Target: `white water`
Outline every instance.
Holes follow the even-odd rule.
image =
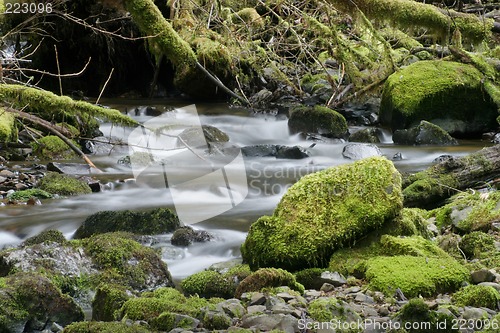
[[[195,226],[208,230],[216,236],[216,241],[200,244],[195,244],[187,248],[171,247],[168,242],[170,235],[166,235],[162,244],[163,256],[175,278],[181,278],[205,268],[214,263],[239,257],[239,246],[244,240],[249,227],[258,217],[271,213],[288,187],[305,174],[332,166],[351,162],[342,157],[342,150],[346,143],[317,143],[310,151],[311,157],[299,160],[286,160],[271,158],[257,158],[245,159],[247,184],[239,183],[234,186],[235,194],[248,185],[249,192],[244,201],[223,214],[217,214],[219,203],[227,199],[223,188],[215,186],[185,190],[176,200],[175,204],[199,217],[217,215]],[[113,190],[94,194],[55,200],[45,200],[41,206],[12,206],[0,207],[0,245],[15,244],[46,229],[53,228],[59,229],[69,238],[88,215],[103,210],[145,209],[159,207],[174,207],[174,200],[159,177],[151,183],[119,182],[115,180],[133,178],[132,170],[115,162],[125,154],[108,156],[94,156],[90,158],[106,173],[98,176],[101,180],[109,180]],[[204,113],[200,118],[202,123],[215,126],[229,135],[231,144],[242,146],[261,144],[299,145],[308,148],[312,142],[304,140],[299,135],[289,135],[286,119],[280,119],[273,116],[250,116],[246,110],[231,110],[225,106],[206,104],[197,110]],[[380,148],[383,154],[390,159],[398,152],[402,153],[404,160],[395,162],[396,167],[403,171],[417,171],[429,166],[436,157],[444,154],[463,155],[481,149],[479,143],[450,147],[402,147],[394,145],[386,132]],[[131,130],[103,124],[102,130],[105,134],[119,137],[126,141]],[[181,162],[175,166],[172,172],[182,176],[200,171],[195,167]],[[137,119],[142,122],[149,121],[151,117],[140,114]],[[124,106],[116,105],[120,109],[125,110]]]

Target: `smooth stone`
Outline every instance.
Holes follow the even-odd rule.
[[[47,170],[57,172],[62,174],[79,175],[87,175],[91,173],[91,168],[88,164],[76,163],[67,163],[49,162],[47,165]]]
[[[465,307],[462,316],[463,319],[468,320],[476,320],[483,319],[486,314],[487,316],[487,312],[483,309],[481,308],[469,307]]]
[[[336,287],[339,287],[347,283],[347,281],[344,276],[337,272],[332,272],[326,271],[321,273],[321,279],[326,283],[328,283]]]
[[[264,313],[266,310],[267,309],[266,306],[262,305],[252,305],[247,307],[247,311],[248,315],[251,315],[257,313]]]
[[[265,304],[266,300],[266,296],[262,293],[254,293],[251,297],[250,301],[250,305],[260,305]]]
[[[496,277],[494,273],[486,269],[481,269],[471,273],[471,277],[472,281],[474,284],[478,284],[484,282],[494,282]]]
[[[376,145],[370,144],[355,143],[351,143],[346,145],[343,149],[342,156],[347,159],[358,160],[370,157],[377,156],[382,156],[382,152],[380,150]]]
[[[329,283],[325,283],[321,286],[320,290],[324,292],[329,292],[334,290],[335,288],[335,286]]]
[[[374,304],[375,302],[373,298],[374,297],[371,297],[362,293],[357,293],[354,300],[357,302],[362,303],[370,304]]]

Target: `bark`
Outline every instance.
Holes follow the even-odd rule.
[[[483,149],[475,153],[462,157],[453,157],[435,165],[425,170],[405,178],[403,185],[404,203],[406,207],[413,207],[432,208],[437,206],[443,200],[461,191],[471,188],[477,188],[491,185],[500,182],[500,144]]]

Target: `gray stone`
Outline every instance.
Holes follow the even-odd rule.
[[[288,333],[293,333],[298,332],[298,319],[290,315],[280,314],[274,314],[270,315],[260,314],[262,315],[251,316],[247,316],[242,319],[241,323],[241,327],[246,328],[254,328],[261,331],[270,331],[274,329],[278,329]]]
[[[335,288],[335,286],[329,283],[323,283],[323,284],[320,289],[321,291],[325,292],[329,292],[334,290]]]
[[[474,284],[478,284],[484,282],[494,282],[496,277],[494,273],[489,270],[485,269],[481,269],[471,273],[471,277],[472,281]]]
[[[462,318],[466,320],[476,320],[483,319],[486,314],[487,316],[487,312],[484,309],[480,308],[470,307],[466,307],[465,306],[464,311],[462,314]]]
[[[383,135],[381,130],[377,128],[366,128],[361,130],[360,130],[350,135],[349,140],[351,142],[372,143],[380,143],[380,139]]]
[[[458,145],[458,142],[452,137],[444,130],[438,126],[429,122],[422,120],[418,126],[408,129],[398,130],[394,131],[393,140],[395,144],[414,145]]]
[[[361,303],[372,304],[376,303],[375,302],[373,298],[373,297],[367,295],[362,293],[357,293],[355,297],[355,301]]]
[[[287,302],[296,298],[296,296],[294,296],[287,292],[279,292],[281,293],[277,293],[276,296],[283,299],[286,303]]]
[[[8,180],[7,179],[7,178],[2,176],[0,176],[0,183],[2,183]]]
[[[316,298],[321,296],[323,294],[319,291],[315,290],[306,290],[304,294],[305,297],[309,297]]]
[[[277,151],[276,158],[285,159],[301,159],[305,158],[310,157],[310,153],[306,150],[303,148],[299,146],[294,146],[290,147],[286,146],[277,146]]]
[[[266,310],[267,309],[266,306],[262,305],[252,305],[247,307],[247,311],[248,315],[254,314],[257,313],[264,313]]]
[[[370,157],[377,156],[382,156],[382,152],[380,150],[376,145],[372,144],[352,143],[346,145],[343,149],[342,156],[347,159],[358,160]]]
[[[228,299],[218,304],[218,308],[219,307],[227,314],[234,318],[235,317],[240,318],[244,315],[246,314],[246,310],[244,306],[242,305],[240,300],[236,299]]]
[[[388,316],[390,314],[389,307],[388,305],[384,305],[382,306],[378,309],[378,311],[379,315],[383,317]]]
[[[361,291],[361,287],[355,286],[351,287],[350,287],[344,290],[344,291],[346,294],[357,293]]]
[[[347,281],[344,276],[337,272],[332,272],[326,271],[321,273],[321,279],[322,279],[324,283],[328,283],[336,287],[337,287],[341,286],[347,283]]]
[[[91,174],[91,168],[88,164],[76,163],[67,163],[49,162],[47,165],[47,170],[57,172],[62,174],[79,175],[87,175]]]
[[[498,291],[500,292],[500,284],[493,282],[482,282],[477,285],[484,286],[489,286],[494,288]]]
[[[287,304],[282,303],[280,304],[276,304],[271,307],[271,312],[274,314],[293,314],[295,310],[293,307]]]
[[[0,172],[0,176],[7,178],[14,178],[16,177],[15,173],[9,170],[5,169],[1,171]]]
[[[473,208],[471,207],[467,207],[462,209],[458,209],[455,207],[453,207],[450,216],[452,223],[455,227],[458,227],[460,222],[466,219],[472,210]]]
[[[260,305],[265,304],[266,300],[266,296],[262,293],[258,292],[259,293],[254,293],[251,297],[250,304],[248,305]]]
[[[275,145],[267,144],[264,144],[260,145],[246,146],[241,148],[241,153],[242,151],[243,156],[250,157],[276,157],[277,151],[277,146]]]
[[[192,330],[196,329],[199,325],[201,321],[197,319],[186,315],[180,314],[175,314],[175,323],[177,324],[182,321],[183,325],[182,329],[185,331]]]

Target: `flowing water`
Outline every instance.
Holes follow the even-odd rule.
[[[10,206],[0,207],[0,245],[15,244],[46,229],[59,229],[69,238],[88,215],[103,210],[146,209],[160,207],[176,207],[179,212],[186,212],[193,221],[204,220],[194,226],[214,234],[216,238],[213,242],[194,244],[187,248],[169,246],[170,235],[161,236],[159,246],[173,276],[178,279],[199,271],[214,263],[240,257],[239,249],[252,222],[262,215],[270,214],[288,187],[305,174],[333,166],[352,162],[342,157],[342,151],[346,143],[339,142],[327,143],[318,142],[314,147],[308,149],[312,157],[297,160],[262,157],[244,159],[245,178],[233,178],[233,172],[241,170],[241,165],[236,165],[235,170],[226,167],[224,175],[226,182],[230,177],[231,189],[220,186],[178,188],[173,197],[165,186],[161,172],[165,165],[157,165],[158,176],[149,181],[133,181],[134,175],[132,168],[116,162],[128,152],[118,151],[110,155],[90,157],[105,172],[96,176],[104,182],[108,182],[109,190],[100,193],[45,201],[39,206]],[[229,135],[231,144],[241,146],[264,144],[297,145],[307,148],[312,144],[298,135],[289,135],[286,117],[260,114],[256,115],[245,109],[233,109],[224,104],[204,104],[196,106],[201,123],[215,126]],[[432,164],[433,160],[442,154],[464,155],[478,150],[484,146],[483,142],[461,142],[460,146],[446,147],[433,146],[421,147],[406,147],[393,145],[389,134],[385,132],[383,142],[378,145],[384,155],[390,159],[397,153],[402,153],[403,160],[393,162],[400,171],[411,172],[421,170]],[[150,122],[160,113],[186,104],[157,102],[152,105],[150,101],[130,101],[118,103],[110,101],[111,106],[129,114],[140,122]],[[193,179],[203,171],[201,163],[188,159],[168,165],[168,174],[179,180],[188,175]],[[105,135],[112,135],[127,141],[133,129],[125,129],[104,123],[101,128]],[[232,161],[226,159],[210,164],[211,170],[217,170]],[[233,203],[243,201],[226,211],[228,202]],[[147,109],[141,105],[154,106],[156,110]],[[361,128],[350,128],[355,131]]]

